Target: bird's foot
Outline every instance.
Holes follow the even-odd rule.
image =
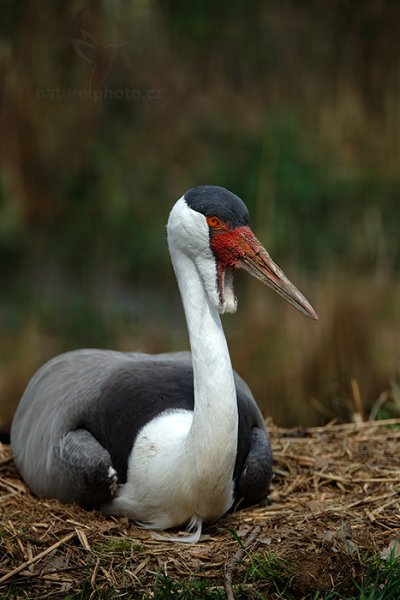
[[[109,466],[107,474],[109,482],[109,487],[111,495],[114,496],[116,493],[118,489],[119,485],[117,473],[115,469],[111,466]]]

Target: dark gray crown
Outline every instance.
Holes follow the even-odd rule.
[[[185,193],[184,198],[187,204],[190,208],[207,216],[216,216],[233,227],[248,225],[249,220],[248,209],[242,200],[237,196],[223,187],[210,185],[204,185],[192,188]]]

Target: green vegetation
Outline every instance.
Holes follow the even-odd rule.
[[[350,379],[358,380],[366,413],[398,371],[400,345],[392,333],[400,319],[398,297],[400,258],[398,235],[400,208],[397,29],[393,9],[384,3],[369,3],[359,11],[351,1],[304,6],[292,0],[282,4],[232,2],[228,7],[208,2],[193,3],[158,1],[144,7],[118,1],[110,5],[59,5],[46,0],[35,14],[21,1],[5,1],[0,29],[0,57],[4,74],[0,115],[2,150],[0,177],[0,269],[3,279],[0,301],[0,379],[10,407],[1,408],[0,429],[7,427],[20,394],[32,370],[55,353],[83,346],[160,351],[186,347],[186,335],[165,239],[165,225],[171,205],[188,187],[207,182],[226,186],[242,196],[250,208],[252,226],[274,256],[315,305],[321,322],[314,326],[301,324],[271,295],[238,276],[240,311],[235,320],[224,320],[236,368],[247,377],[265,412],[282,424],[317,423],[337,416],[348,418],[354,410]],[[238,347],[246,336],[246,349]]]
[[[292,570],[290,561],[276,557],[273,553],[269,552],[264,554],[259,553],[254,556],[249,556],[250,565],[244,575],[242,582],[237,582],[234,587],[235,599],[249,599],[260,600],[267,598],[274,600],[297,600],[301,597],[305,600],[397,600],[399,595],[400,567],[400,560],[392,555],[385,561],[376,555],[364,556],[360,564],[361,572],[359,578],[351,580],[344,588],[336,587],[332,589],[318,590],[318,582],[315,582],[315,590],[305,590],[303,586],[300,591],[297,579]],[[213,600],[227,597],[222,587],[217,587],[211,582],[206,579],[194,577],[178,581],[159,572],[154,579],[154,589],[148,592],[145,599],[167,600],[171,598],[180,598],[187,600],[202,598]]]
[[[390,388],[382,393],[373,406],[372,405],[371,414],[372,418],[379,420],[380,419],[385,419],[396,418],[400,416],[400,383],[394,380],[390,381]],[[396,428],[396,425],[392,426]]]
[[[233,588],[235,600],[262,600],[266,598],[273,600],[338,600],[397,600],[399,596],[400,560],[393,557],[383,560],[375,555],[362,557],[360,577],[341,588],[319,590],[317,581],[311,589],[299,588],[296,578],[293,574],[289,561],[278,558],[271,553],[258,554],[250,559],[250,564],[242,580],[235,581]],[[112,600],[123,597],[132,600],[140,597],[144,600],[168,600],[172,599],[187,600],[224,600],[226,596],[225,587],[198,575],[179,579],[170,577],[161,571],[155,575],[152,588],[142,595],[138,595],[131,586],[105,589],[94,594],[90,582],[82,582],[80,592],[67,593],[63,596],[68,600],[86,600],[90,598],[105,600]],[[33,598],[28,589],[12,582],[2,597],[6,600],[21,598]]]
[[[114,538],[108,537],[103,541],[97,541],[93,548],[94,551],[99,555],[119,554],[123,555],[127,554],[129,558],[129,556],[133,553],[137,554],[141,552],[142,548],[141,548],[140,544],[133,544],[131,539],[127,538],[118,537]]]
[[[162,573],[158,573],[155,578],[154,583],[154,588],[144,596],[145,600],[150,600],[152,597],[155,600],[166,600],[174,598],[185,600],[205,599],[206,600],[224,600],[225,594],[222,587],[217,587],[206,578],[192,577],[178,581],[169,577]]]
[[[266,553],[259,553],[250,557],[250,565],[244,579],[244,584],[248,583],[251,590],[253,584],[256,590],[254,598],[262,598],[261,590],[257,590],[257,584],[261,584],[262,588],[262,593],[271,593],[275,594],[277,598],[291,598],[291,594],[293,587],[294,575],[291,575],[288,566],[288,562],[282,559],[277,558],[271,551]]]
[[[383,560],[379,557],[375,555],[366,558],[365,562],[366,568],[366,572],[363,578],[360,582],[355,582],[355,586],[358,594],[353,597],[357,600],[396,600],[399,595],[400,569],[400,560],[392,551],[387,560]]]

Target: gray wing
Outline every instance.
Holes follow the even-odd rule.
[[[234,473],[234,485],[235,507],[240,508],[256,504],[266,498],[272,476],[272,452],[269,438],[262,415],[250,390],[246,383],[238,374],[234,373],[237,394],[239,417],[238,446],[237,457]]]
[[[81,350],[63,354],[51,360],[38,370],[29,383],[22,397],[13,420],[11,431],[11,443],[16,465],[22,476],[33,492],[40,497],[56,497],[70,502],[72,488],[76,488],[76,480],[79,476],[90,479],[92,470],[85,457],[90,454],[90,463],[99,462],[108,468],[113,466],[107,450],[93,438],[79,437],[75,440],[75,450],[79,439],[81,454],[70,453],[72,440],[66,436],[72,432],[83,427],[90,432],[93,424],[102,422],[102,407],[100,403],[102,390],[115,371],[124,368],[130,369],[135,365],[148,360],[148,356],[140,353],[128,354],[110,351],[92,350]],[[72,465],[67,462],[68,454],[72,456]],[[172,359],[178,355],[170,355]],[[160,360],[155,356],[154,361]]]

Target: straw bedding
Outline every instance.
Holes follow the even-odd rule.
[[[216,592],[220,588],[222,597],[232,598],[234,590],[251,597],[252,592],[262,592],[269,584],[265,577],[252,581],[251,572],[256,560],[272,555],[283,561],[291,578],[291,586],[300,597],[316,590],[336,589],[345,592],[360,575],[365,554],[375,552],[384,556],[400,537],[400,419],[352,424],[329,424],[321,428],[285,429],[268,424],[274,451],[274,477],[268,502],[264,505],[232,513],[204,531],[200,542],[192,547],[157,540],[152,532],[142,530],[126,519],[109,517],[51,500],[40,500],[31,495],[14,468],[10,447],[0,444],[0,596],[18,597],[59,598],[79,594],[79,598],[126,597],[152,597],[161,573],[176,581],[203,580]]]

